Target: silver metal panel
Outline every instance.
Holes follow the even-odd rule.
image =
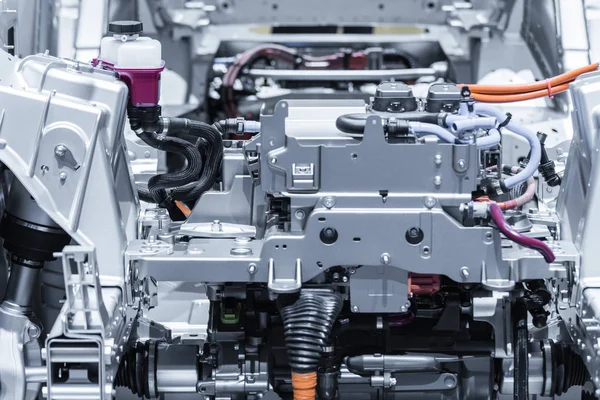
[[[0,64],[4,71],[11,71],[1,83],[0,90],[2,109],[0,113],[0,159],[24,185],[44,211],[80,244],[96,248],[102,284],[121,285],[124,279],[122,256],[127,239],[136,237],[137,202],[130,174],[121,172],[128,170],[124,150],[124,143],[121,133],[127,96],[127,88],[115,78],[100,72],[88,70],[89,66],[77,69],[71,64],[47,56],[35,56],[19,62],[3,53]],[[67,149],[67,156],[59,156],[55,149],[62,143]]]

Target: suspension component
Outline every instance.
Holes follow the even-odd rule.
[[[70,242],[71,238],[41,209],[25,188],[19,181],[15,180],[12,185],[8,199],[5,213],[0,228],[0,235],[4,240],[4,247],[9,254],[9,261],[11,265],[11,275],[7,287],[4,301],[20,308],[30,309],[36,279],[39,271],[43,266],[44,262],[54,260],[53,253],[59,251]]]
[[[527,386],[528,394],[551,397],[559,396],[567,392],[572,386],[583,386],[589,379],[589,374],[581,357],[570,347],[563,343],[550,340],[531,341],[525,350],[528,360],[528,380],[521,384]],[[513,392],[518,385],[518,371],[512,359],[502,360],[501,374],[499,383],[500,393],[508,395]],[[519,391],[523,394],[524,390],[522,386]]]
[[[182,393],[196,393],[197,383],[199,379],[198,364],[199,346],[187,344],[171,344],[150,340],[143,343],[138,342],[124,355],[115,380],[115,387],[127,387],[140,398],[158,398],[161,393],[175,392]]]
[[[279,299],[280,312],[283,320],[285,340],[289,363],[292,370],[292,384],[294,392],[294,400],[314,400],[316,394],[317,378],[317,369],[325,348],[331,345],[330,336],[332,328],[341,310],[343,303],[341,296],[337,293],[317,290],[309,291],[304,290],[293,304],[283,305],[286,300],[282,295]]]

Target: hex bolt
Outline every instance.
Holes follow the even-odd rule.
[[[444,380],[444,384],[448,387],[452,387],[455,385],[456,381],[453,375],[447,375]]]
[[[344,282],[344,283],[348,282],[348,278],[347,276],[343,276],[342,278],[342,282]]]
[[[352,312],[356,313],[359,312],[359,307],[355,305],[356,306],[352,306]]]
[[[459,168],[464,169],[466,166],[466,161],[463,159],[459,159],[457,163],[457,164]]]
[[[67,173],[63,171],[59,173],[59,178],[61,182],[62,182],[66,181],[67,177]]]
[[[306,215],[304,211],[300,209],[296,211],[294,215],[297,220],[302,220],[304,219]]]
[[[336,203],[335,198],[330,196],[328,196],[324,198],[323,203],[326,208],[330,209],[334,207]]]
[[[442,182],[442,180],[440,176],[435,176],[434,179],[434,185],[436,186],[440,186]]]
[[[278,160],[277,159],[276,157],[272,157],[270,160],[271,165],[272,164],[276,164]]]
[[[439,166],[440,165],[442,164],[442,156],[440,154],[436,154],[438,155],[435,155],[434,160],[435,164]]]
[[[39,327],[36,325],[32,324],[28,327],[27,332],[27,333],[30,337],[31,338],[35,339],[39,337],[41,333],[41,331]]]
[[[256,264],[252,263],[248,265],[248,272],[250,275],[254,275],[255,274],[257,269]]]
[[[463,279],[468,279],[470,274],[469,269],[468,267],[464,266],[460,269],[460,273]]]
[[[436,201],[437,202],[435,198],[431,196],[427,196],[424,200],[424,204],[427,208],[431,209],[432,208],[436,205]]]
[[[391,259],[390,255],[387,253],[383,253],[380,258],[382,264],[387,265],[390,263]]]
[[[65,156],[68,150],[68,148],[63,144],[59,144],[55,147],[54,151],[56,156],[61,158]]]

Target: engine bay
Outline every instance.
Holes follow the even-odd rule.
[[[600,188],[597,137],[600,72],[588,53],[566,45],[575,42],[565,31],[559,56],[550,50],[543,11],[529,1],[414,1],[403,14],[391,2],[361,3],[333,18],[312,2],[185,2],[145,1],[151,19],[119,2],[93,60],[88,62],[27,50],[21,29],[0,37],[6,49],[0,51],[0,198],[2,255],[0,269],[0,400],[145,399],[272,400],[597,398],[600,394],[600,296],[596,238],[600,221],[595,194]],[[172,105],[165,98],[175,86],[174,73],[187,82],[185,104]],[[551,18],[576,18],[562,6]],[[255,24],[275,21],[266,34]],[[27,11],[14,6],[21,19]]]

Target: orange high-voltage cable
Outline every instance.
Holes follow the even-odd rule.
[[[521,101],[533,99],[548,96],[552,98],[554,94],[562,92],[568,89],[568,85],[576,79],[579,75],[597,70],[599,66],[599,62],[573,70],[552,78],[537,82],[524,84],[490,85],[480,85],[476,84],[470,85],[456,85],[460,87],[467,86],[471,92],[471,97],[482,102],[499,103]]]
[[[316,396],[317,376],[317,372],[312,372],[302,373],[292,372],[292,378],[293,396],[294,400],[314,400]]]
[[[569,83],[575,79],[581,74],[594,71],[598,69],[600,63],[596,63],[573,70],[549,79],[537,82],[524,84],[491,85],[480,85],[476,84],[470,85],[465,85],[474,93],[498,95],[501,94],[511,94],[533,92],[535,91],[546,90],[548,86],[554,87],[562,84]],[[466,86],[458,84],[459,87]]]
[[[569,82],[561,85],[554,87],[549,92],[548,88],[532,92],[496,95],[476,93],[472,92],[471,97],[475,100],[487,103],[501,103],[522,101],[534,99],[548,96],[550,97],[555,94],[568,90]]]

